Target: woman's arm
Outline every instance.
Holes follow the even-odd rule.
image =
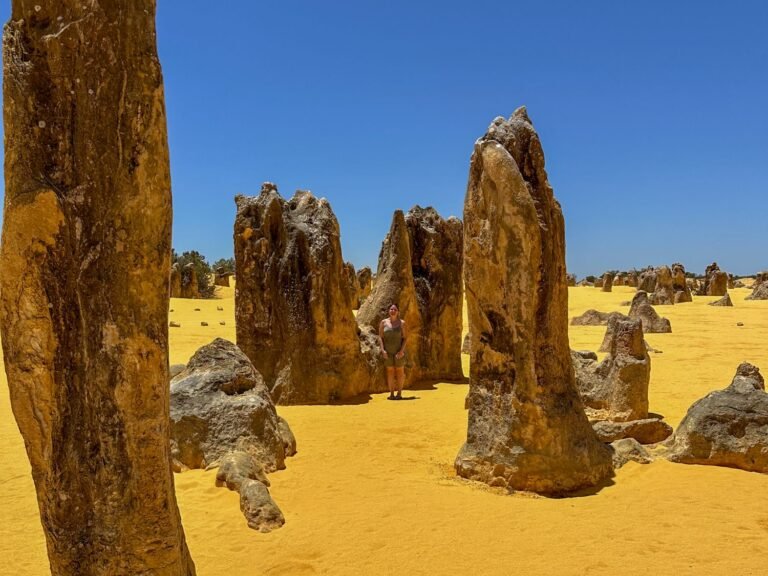
[[[380,322],[379,328],[378,335],[380,347],[380,351],[385,355],[386,358],[387,354],[387,353],[384,347],[383,340],[383,332],[385,319]]]

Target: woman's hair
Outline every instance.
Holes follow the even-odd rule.
[[[399,313],[399,308],[397,304],[393,302],[387,307],[387,311],[388,310],[394,306]]]

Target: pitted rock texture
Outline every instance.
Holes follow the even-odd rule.
[[[728,287],[728,274],[720,269],[717,263],[714,262],[705,269],[704,281],[701,290],[702,295],[713,296],[723,296],[726,294]]]
[[[174,263],[171,267],[170,282],[170,297],[175,298],[181,298],[181,271],[178,263]]]
[[[366,266],[357,271],[356,275],[358,284],[358,301],[356,307],[357,310],[370,294],[372,289],[372,272],[370,267]]]
[[[285,467],[285,458],[295,453],[295,442],[291,433],[283,434],[287,426],[278,415],[265,383],[245,354],[234,343],[218,338],[196,351],[184,370],[171,381],[171,450],[173,459],[186,468],[204,468],[217,464],[229,451],[238,450],[251,454],[268,473]]]
[[[648,416],[648,389],[650,378],[650,358],[646,350],[640,321],[627,318],[614,317],[610,321],[608,330],[612,335],[607,357],[600,363],[573,356],[577,387],[590,419],[621,421],[638,420]]]
[[[656,282],[654,291],[648,295],[650,304],[655,305],[673,305],[675,302],[675,291],[673,285],[673,278],[671,269],[667,266],[661,266],[655,269]]]
[[[468,436],[454,463],[459,476],[513,489],[552,494],[562,493],[597,484],[612,475],[611,450],[598,441],[586,417],[576,389],[568,342],[567,297],[563,216],[546,176],[542,146],[524,108],[520,108],[508,119],[496,118],[485,135],[475,143],[464,210],[465,266],[464,273],[470,330],[473,335],[471,346]]]
[[[692,302],[692,294],[687,282],[685,267],[679,263],[672,264],[672,285],[674,292],[674,304]]]
[[[768,281],[764,281],[760,283],[756,283],[751,294],[744,299],[748,300],[768,300]]]
[[[613,464],[615,469],[621,468],[625,464],[630,461],[634,461],[641,464],[647,464],[653,461],[653,458],[646,448],[633,438],[626,438],[614,441],[610,444],[613,450]]]
[[[283,404],[326,403],[370,391],[372,375],[362,353],[341,251],[338,223],[328,201],[316,198],[309,191],[299,191],[289,200],[282,199],[273,183],[265,183],[257,197],[236,196],[237,212],[234,230],[236,270],[235,307],[237,343],[263,377],[275,402]]]
[[[638,291],[633,298],[628,315],[632,318],[641,320],[644,333],[668,333],[672,332],[670,320],[660,317],[648,301],[648,295],[643,291]]]
[[[171,244],[171,194],[162,75],[155,42],[155,2],[150,0],[85,2],[72,0],[38,3],[12,0],[10,19],[4,30],[5,207],[0,265],[0,327],[12,406],[30,461],[52,575],[132,574],[189,575],[196,573],[186,545],[177,507],[170,464],[168,408],[168,316]]]
[[[603,276],[601,290],[604,292],[612,292],[613,283],[614,275],[610,273],[605,273]]]
[[[379,322],[387,316],[387,310],[392,303],[397,304],[407,329],[406,348],[406,384],[434,380],[460,381],[464,378],[461,365],[463,288],[461,281],[462,273],[463,231],[461,222],[455,216],[444,220],[432,207],[424,208],[415,205],[406,215],[396,210],[390,230],[382,245],[375,285],[357,314],[357,320],[362,329],[378,330]]]
[[[647,418],[628,421],[618,421],[602,420],[593,422],[593,428],[601,441],[611,443],[622,439],[631,438],[644,445],[660,443],[670,437],[673,432],[672,427],[664,421],[660,415],[650,414]]]
[[[350,262],[346,262],[343,267],[344,278],[349,292],[349,299],[351,303],[352,309],[358,309],[358,304],[360,297],[360,290],[354,265]]]
[[[608,325],[609,319],[615,316],[624,316],[618,312],[601,312],[594,309],[590,309],[581,315],[571,319],[570,325],[575,326],[599,326]]]
[[[214,278],[214,285],[222,287],[230,287],[230,279],[234,274],[228,271],[219,269],[215,271]]]
[[[740,365],[730,386],[722,390],[712,392],[692,405],[670,441],[668,458],[672,461],[689,464],[702,464],[733,467],[755,472],[768,473],[768,395],[765,391],[764,380],[757,367],[745,362]]]
[[[200,298],[197,272],[193,263],[187,263],[181,270],[181,298],[194,299]]]

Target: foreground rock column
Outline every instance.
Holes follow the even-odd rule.
[[[568,341],[564,230],[563,216],[546,176],[542,146],[524,108],[519,108],[508,121],[498,117],[474,147],[464,211],[464,275],[471,341],[468,439],[456,459],[455,467],[461,476],[499,486],[542,493],[562,493],[597,484],[612,474],[610,449],[598,441],[588,421],[577,392]]]
[[[53,575],[104,575],[127,574],[187,575],[195,573],[185,542],[174,493],[170,461],[167,320],[170,276],[171,194],[162,76],[155,43],[154,0],[84,2],[72,0],[36,4],[15,0],[4,37],[5,207],[0,267],[2,272],[0,311],[4,356],[12,404],[31,465]]]

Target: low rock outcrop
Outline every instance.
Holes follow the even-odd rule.
[[[729,293],[726,293],[723,297],[715,301],[709,303],[710,306],[715,306],[732,307],[733,305],[731,298]]]
[[[612,475],[611,451],[598,441],[584,413],[576,388],[568,343],[568,316],[563,215],[546,176],[542,146],[524,108],[520,108],[508,119],[496,118],[485,135],[475,143],[464,209],[466,295],[470,330],[472,334],[467,439],[456,458],[455,467],[460,476],[509,489],[558,494],[597,484]]]
[[[642,443],[654,443],[666,439],[673,430],[657,416],[648,414],[648,390],[651,364],[643,337],[641,321],[623,317],[615,317],[610,320],[606,336],[608,342],[606,358],[600,363],[583,353],[571,352],[578,389],[593,427],[599,438],[605,442],[631,437]]]
[[[643,291],[638,291],[633,298],[628,315],[630,318],[639,319],[642,323],[643,333],[667,333],[671,332],[671,324],[669,320],[659,316],[649,302],[648,295]]]
[[[668,458],[672,461],[689,464],[701,464],[733,467],[755,472],[768,473],[768,398],[763,377],[758,368],[748,363],[741,363],[732,382],[726,389],[712,392],[692,405],[670,441]]]
[[[760,283],[755,283],[753,291],[750,295],[746,297],[746,300],[768,300],[768,281],[764,281]]]
[[[278,415],[263,379],[243,352],[234,343],[218,338],[196,352],[183,370],[172,379],[170,387],[171,453],[179,468],[202,468],[217,464],[222,457],[234,450],[250,453],[268,473],[285,467],[285,458],[295,453],[295,441],[286,422]]]
[[[619,312],[602,312],[594,309],[590,309],[581,315],[571,319],[570,325],[575,326],[603,326],[608,324],[610,318],[617,316],[624,316]]]

